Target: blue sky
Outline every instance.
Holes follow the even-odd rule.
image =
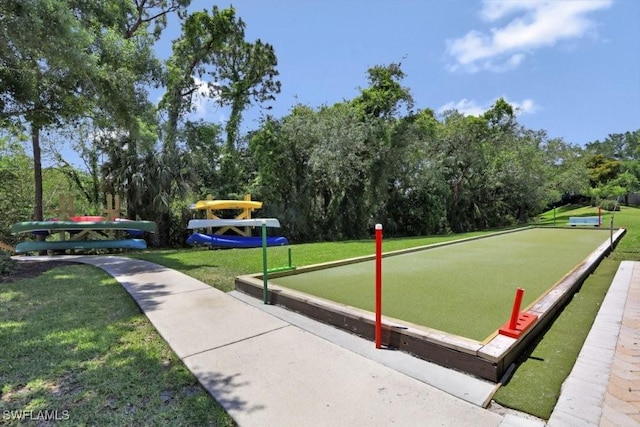
[[[610,134],[640,129],[640,0],[503,1],[427,0],[238,0],[224,3],[193,0],[190,10],[210,10],[213,3],[223,8],[233,5],[246,24],[246,40],[260,39],[275,46],[282,90],[268,112],[277,117],[285,116],[296,103],[317,107],[355,98],[367,83],[367,68],[400,62],[407,76],[403,83],[413,94],[416,109],[431,108],[439,112],[452,108],[468,114],[481,114],[500,96],[519,109],[518,122],[531,129],[545,129],[550,137],[559,137],[570,143],[579,144],[604,139]],[[201,103],[195,115],[213,121],[225,120],[225,112],[208,103]],[[179,25],[173,20],[163,41],[158,46],[158,55],[166,58],[170,51],[169,40],[178,34]],[[264,110],[253,108],[245,114],[244,129],[255,129]]]

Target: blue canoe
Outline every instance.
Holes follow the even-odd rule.
[[[146,241],[139,239],[124,239],[122,240],[76,240],[54,241],[29,241],[18,243],[15,249],[15,253],[23,253],[36,251],[55,250],[72,250],[95,249],[147,249]]]
[[[207,245],[219,247],[234,248],[253,248],[262,246],[262,237],[258,236],[242,236],[220,235],[214,235],[198,233],[194,233],[187,239],[186,243],[190,245]],[[267,237],[267,246],[279,246],[288,245],[289,243],[286,237],[273,236],[271,237]]]

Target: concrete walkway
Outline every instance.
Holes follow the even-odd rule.
[[[149,262],[121,257],[57,256],[53,257],[28,257],[42,260],[61,259],[95,265],[110,274],[123,285],[168,344],[209,392],[241,426],[275,425],[284,426],[350,425],[449,426],[543,426],[544,422],[519,414],[500,414],[483,408],[493,393],[494,384],[390,350],[376,350],[371,342],[273,306],[266,306],[235,291],[227,294],[181,273]],[[572,373],[563,386],[562,395],[548,425],[553,426],[604,425],[640,425],[638,372],[640,361],[637,344],[640,332],[640,263],[625,262],[621,266]]]

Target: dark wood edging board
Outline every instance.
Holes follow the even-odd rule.
[[[550,323],[588,276],[626,233],[626,229],[617,229],[615,233],[568,273],[551,289],[527,309],[540,317],[533,327],[516,339],[496,334],[485,343],[383,316],[383,342],[390,346],[443,366],[455,369],[498,383],[510,366],[527,348],[530,344]],[[269,300],[271,304],[278,305],[371,340],[374,340],[375,314],[370,312],[306,294],[269,283]],[[236,290],[263,299],[263,283],[261,274],[238,276],[235,282]],[[374,259],[373,255],[304,267],[292,272],[273,273],[270,277],[278,277]],[[523,230],[523,228],[503,232],[387,253],[382,256],[389,256],[421,250]]]

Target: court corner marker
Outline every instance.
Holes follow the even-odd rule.
[[[520,309],[524,292],[524,288],[517,288],[510,320],[499,329],[499,334],[500,334],[514,338],[518,338],[523,333],[532,326],[538,318],[538,315],[526,312],[520,312]]]
[[[519,315],[514,328],[510,327],[510,322],[505,323],[499,330],[499,334],[515,338],[519,338],[519,336],[531,327],[535,322],[538,318],[538,315],[526,312],[521,312]]]

